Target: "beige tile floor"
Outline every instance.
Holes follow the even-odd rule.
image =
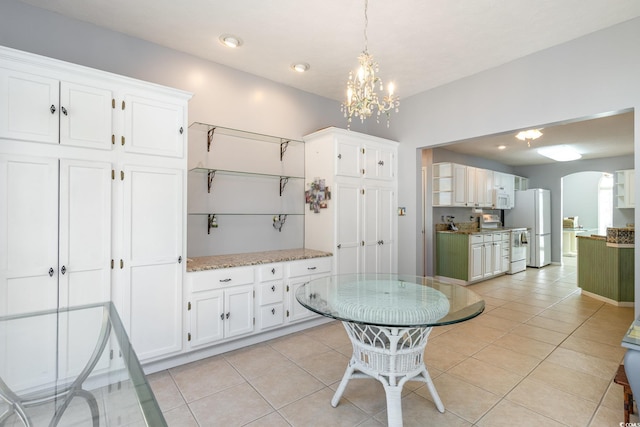
[[[633,309],[615,307],[580,294],[576,284],[576,267],[568,263],[496,278],[469,287],[484,297],[487,309],[479,317],[464,323],[434,329],[426,349],[426,364],[447,410],[443,414],[436,410],[424,383],[410,382],[404,388],[402,407],[405,426],[618,426],[623,420],[622,387],[611,382],[625,353],[619,342],[633,319]],[[316,328],[150,375],[149,379],[169,426],[386,426],[385,398],[382,386],[375,380],[351,380],[337,409],[330,406],[330,400],[341,378],[351,353],[351,346],[340,323],[334,322]],[[631,422],[639,422],[638,417],[632,415]]]

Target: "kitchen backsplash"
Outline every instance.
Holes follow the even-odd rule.
[[[479,225],[477,221],[469,222],[454,222],[455,226],[457,227],[459,231],[475,231],[479,230]],[[450,229],[450,223],[435,223],[435,231],[446,231]]]

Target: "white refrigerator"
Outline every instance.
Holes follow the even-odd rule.
[[[510,210],[505,212],[505,227],[525,227],[530,230],[529,255],[527,266],[534,267],[542,267],[551,263],[551,224],[550,191],[545,189],[530,189],[515,192],[515,206]]]

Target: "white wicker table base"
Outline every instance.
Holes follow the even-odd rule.
[[[375,378],[383,384],[386,396],[388,419],[388,427],[403,426],[401,399],[402,386],[409,380],[425,382],[436,406],[440,412],[444,412],[445,408],[437,392],[424,363],[424,352],[432,327],[385,327],[343,322],[345,328],[353,346],[353,355],[336,392],[331,402],[332,407],[336,407],[350,379],[367,378]]]

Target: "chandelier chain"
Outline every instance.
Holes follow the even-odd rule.
[[[365,19],[364,32],[364,37],[365,45],[364,52],[368,53],[368,39],[367,34],[368,20],[368,16],[367,12],[368,8],[368,0],[365,0],[365,4],[364,15]]]

